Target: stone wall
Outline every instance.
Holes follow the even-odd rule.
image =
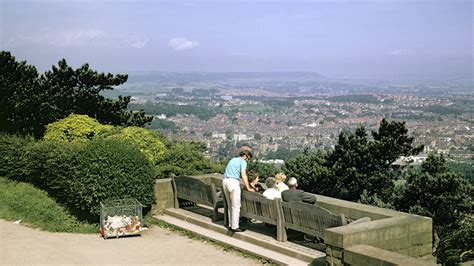
[[[173,208],[174,206],[174,198],[172,185],[171,178],[168,178],[164,179],[157,179],[155,185],[155,192],[156,202],[152,207],[152,213],[155,214],[161,214],[163,209],[169,208]]]
[[[336,213],[343,213],[348,218],[354,220],[364,217],[370,217],[373,221],[364,223],[349,225],[327,229],[324,234],[325,243],[327,247],[327,263],[330,265],[336,265],[351,264],[345,260],[346,250],[354,246],[360,245],[364,245],[399,254],[409,256],[413,258],[430,257],[432,252],[432,222],[431,218],[391,210],[317,195],[317,204]],[[353,258],[355,251],[351,252]]]
[[[393,265],[416,266],[426,266],[435,264],[431,261],[425,261],[397,253],[366,245],[355,245],[357,246],[352,246],[344,250],[344,264],[349,265],[386,265],[388,266]]]
[[[325,230],[324,237],[326,247],[326,265],[417,265],[434,264],[418,258],[423,257],[432,258],[432,222],[431,218],[391,210],[352,202],[337,199],[319,195],[315,195],[317,199],[317,204],[335,213],[343,213],[349,220],[356,220],[363,217],[370,217],[372,221],[358,224],[350,224]],[[171,178],[156,180],[155,193],[157,202],[152,209],[153,213],[161,213],[164,208],[174,208],[174,202]],[[203,180],[207,183],[213,183],[217,188],[221,188],[222,174],[209,174],[194,177]]]

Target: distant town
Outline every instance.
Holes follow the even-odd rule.
[[[306,148],[329,148],[335,146],[340,130],[353,130],[360,125],[364,126],[368,132],[377,128],[382,118],[405,122],[417,145],[424,144],[424,153],[435,151],[445,154],[451,159],[456,161],[472,163],[474,156],[474,93],[471,86],[456,81],[432,84],[414,83],[374,82],[370,83],[330,80],[316,73],[304,72],[283,72],[279,73],[198,73],[184,74],[162,73],[144,73],[132,75],[126,85],[118,88],[113,93],[132,96],[131,109],[144,109],[146,113],[155,117],[150,127],[158,129],[165,135],[171,135],[175,138],[205,142],[209,156],[216,158],[230,156],[235,149],[247,145],[262,159],[283,159],[294,151],[300,151]]]

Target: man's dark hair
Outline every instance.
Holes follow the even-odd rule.
[[[242,150],[241,152],[240,150],[239,156],[241,157],[245,155],[249,158],[252,158],[253,156],[251,152],[252,151],[246,150]]]

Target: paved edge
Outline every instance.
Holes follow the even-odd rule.
[[[156,215],[153,217],[174,225],[181,228],[209,238],[221,243],[229,245],[235,248],[275,262],[284,265],[325,265],[325,253],[314,250],[303,252],[280,245],[271,243],[272,241],[258,238],[246,233],[236,233],[228,236],[229,232],[221,225],[212,223],[210,219],[206,217],[198,215],[181,209],[166,209],[163,215]]]

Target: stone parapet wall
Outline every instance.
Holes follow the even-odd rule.
[[[155,185],[155,191],[156,203],[152,206],[152,210],[151,210],[153,214],[161,214],[163,210],[163,209],[172,208],[174,207],[174,198],[172,185],[171,178],[167,178],[165,179],[157,179]]]
[[[335,213],[343,213],[349,220],[356,220],[363,217],[370,217],[372,221],[363,223],[348,225],[326,229],[324,233],[324,238],[326,246],[326,265],[408,265],[412,262],[418,262],[412,265],[429,265],[429,263],[418,258],[423,257],[431,257],[432,249],[432,222],[431,218],[391,210],[318,195],[314,195],[318,198],[316,204]],[[156,181],[155,192],[157,202],[152,209],[153,213],[159,213],[166,208],[173,208],[174,199],[171,179],[161,179]],[[213,183],[217,188],[221,188],[223,174],[209,174],[205,175],[194,176],[209,184]],[[397,264],[399,259],[407,262],[409,264]],[[367,263],[358,263],[363,260]]]
[[[317,199],[317,204],[335,213],[343,213],[348,219],[355,220],[364,217],[370,217],[372,221],[364,223],[349,225],[327,229],[324,235],[325,243],[327,247],[327,264],[332,265],[338,265],[351,264],[345,261],[344,256],[346,250],[354,246],[363,245],[369,246],[390,252],[394,252],[402,256],[404,255],[409,256],[415,259],[420,257],[431,256],[432,250],[432,219],[430,218],[372,206],[316,195]],[[381,265],[380,264],[366,264],[364,265]]]
[[[393,265],[416,266],[422,266],[435,265],[434,261],[426,261],[418,259],[397,253],[374,247],[366,245],[357,245],[348,248],[344,250],[344,256],[343,260],[345,265],[386,265],[388,266]]]

